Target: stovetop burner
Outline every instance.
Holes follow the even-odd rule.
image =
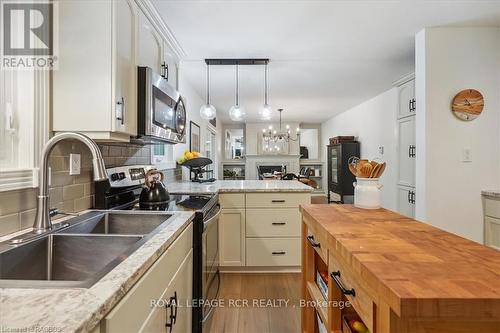
[[[164,210],[169,211],[198,211],[204,208],[207,204],[213,197],[209,195],[170,195],[170,199],[168,203],[168,207]],[[142,210],[139,206],[139,202],[136,202],[127,209],[134,210]]]

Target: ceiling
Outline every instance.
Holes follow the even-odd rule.
[[[203,58],[270,58],[269,71],[269,102],[273,108],[284,108],[283,117],[286,121],[311,122],[321,122],[358,104],[390,88],[392,82],[414,70],[414,35],[424,27],[445,26],[500,26],[500,1],[461,0],[447,1],[380,1],[376,0],[364,1],[197,1],[151,0],[187,55],[181,66],[181,74],[201,96],[205,97],[206,69]],[[247,121],[258,121],[258,108],[263,104],[264,92],[263,88],[264,70],[262,66],[240,66],[240,104],[247,109]],[[235,86],[235,69],[231,66],[212,66],[211,71],[211,102],[217,109],[218,119],[229,123],[228,110],[234,102]]]

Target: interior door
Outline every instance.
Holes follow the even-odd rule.
[[[132,135],[137,135],[137,129],[136,121],[137,115],[136,90],[137,80],[136,57],[137,17],[137,8],[134,0],[121,0],[113,2],[115,22],[114,21],[115,33],[114,47],[115,53],[114,69],[115,71],[114,82],[115,92],[115,114],[114,131],[121,132]]]
[[[163,41],[160,35],[152,25],[142,11],[139,11],[139,34],[138,38],[139,42],[139,55],[138,66],[146,66],[152,68],[156,73],[160,74],[161,72]]]
[[[399,170],[398,185],[415,187],[415,168],[416,148],[415,141],[416,143],[415,134],[415,117],[407,117],[398,121],[399,139]]]

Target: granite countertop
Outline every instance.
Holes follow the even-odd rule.
[[[0,288],[0,332],[84,332],[92,331],[100,321],[122,298],[192,221],[194,214],[190,212],[173,212],[172,221],[112,270],[90,288],[60,288],[40,289]]]
[[[481,193],[484,197],[485,196],[497,198],[500,198],[500,190],[485,190],[481,191]]]
[[[165,185],[170,193],[186,193],[207,194],[231,192],[309,192],[313,191],[313,188],[298,181],[294,180],[287,181],[281,180],[218,180],[214,182],[201,184],[189,181],[175,182],[165,182]]]

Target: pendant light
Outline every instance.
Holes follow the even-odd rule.
[[[216,116],[216,110],[214,106],[210,104],[210,68],[209,70],[210,65],[208,63],[207,65],[207,89],[206,96],[207,100],[206,104],[202,105],[200,109],[200,114],[201,118],[207,120],[211,120],[215,118]]]
[[[244,109],[244,108],[239,105],[239,66],[240,65],[236,64],[236,92],[235,105],[230,108],[229,113],[230,119],[233,121],[242,121],[245,119],[246,113]]]
[[[268,103],[268,65],[266,62],[265,67],[265,97],[264,104],[260,110],[259,111],[259,115],[261,120],[270,120],[271,118],[272,109],[270,105]]]

